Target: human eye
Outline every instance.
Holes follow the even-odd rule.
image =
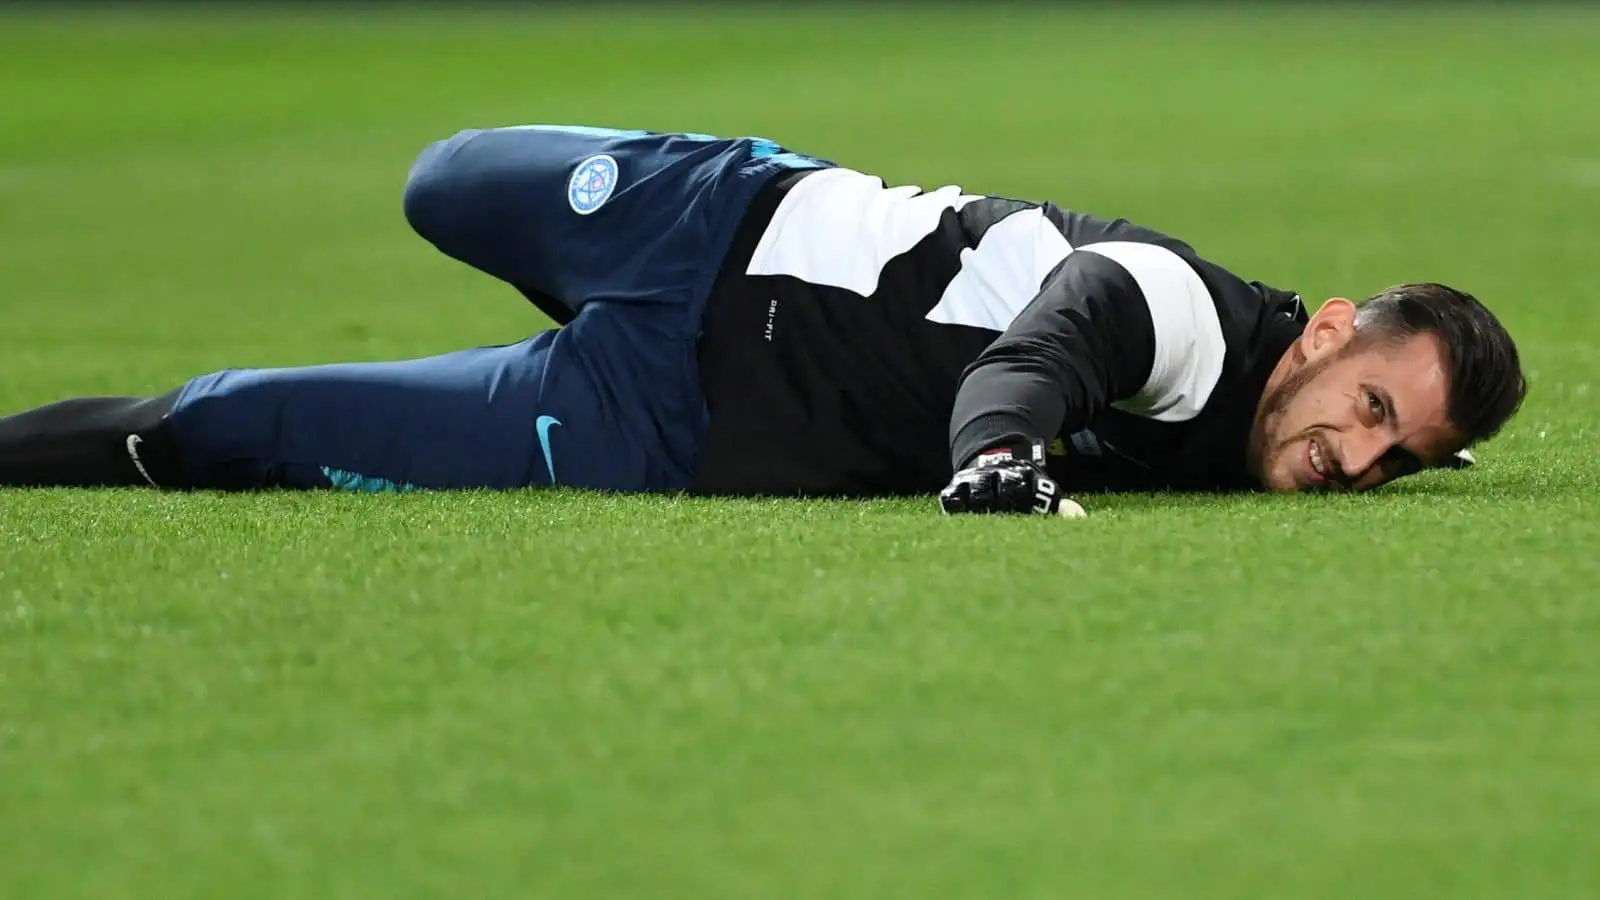
[[[1382,398],[1372,391],[1365,391],[1364,395],[1368,411],[1375,422],[1381,422],[1385,418],[1386,408]]]

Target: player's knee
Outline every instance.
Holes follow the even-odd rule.
[[[460,131],[452,137],[434,142],[423,149],[410,168],[403,194],[403,210],[408,223],[422,237],[437,243],[448,229],[452,210],[459,209],[463,193],[468,189],[468,180],[459,166],[452,163],[455,153],[468,141],[478,134],[478,130]]]

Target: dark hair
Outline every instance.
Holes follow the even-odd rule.
[[[1371,338],[1403,341],[1426,332],[1437,335],[1443,346],[1448,379],[1447,416],[1470,445],[1495,435],[1520,407],[1528,390],[1515,343],[1500,321],[1473,295],[1436,283],[1414,283],[1391,287],[1360,303],[1356,320],[1357,332]]]

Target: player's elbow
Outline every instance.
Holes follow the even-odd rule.
[[[404,189],[402,205],[407,222],[422,237],[436,244],[440,243],[451,228],[453,213],[461,208],[462,194],[469,190],[471,180],[454,157],[462,146],[481,132],[477,130],[465,130],[445,139],[434,142],[423,149],[411,166]]]

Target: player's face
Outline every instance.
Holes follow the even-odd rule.
[[[1422,335],[1402,343],[1355,341],[1353,305],[1337,299],[1318,312],[1285,360],[1285,374],[1263,399],[1251,448],[1251,463],[1265,487],[1273,491],[1368,490],[1437,463],[1462,445],[1447,417],[1448,384],[1441,343],[1432,335]]]

